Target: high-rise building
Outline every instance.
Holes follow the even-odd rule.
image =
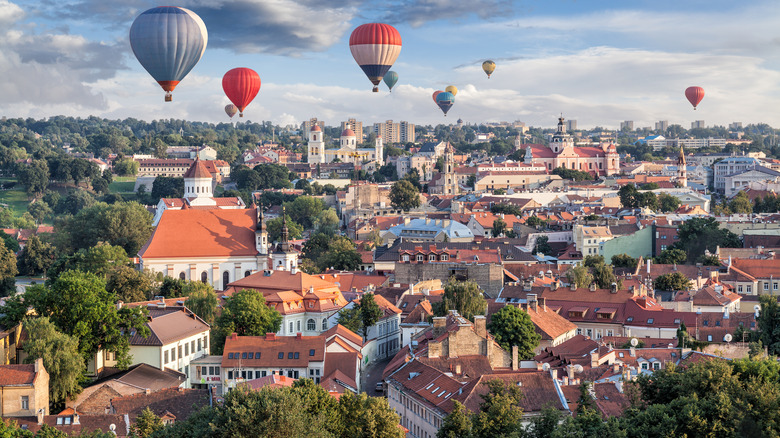
[[[620,123],[620,130],[623,131],[623,130],[634,131],[634,122],[632,121],[624,121]]]
[[[663,132],[667,130],[669,126],[669,122],[666,120],[662,120],[655,123],[655,130]]]
[[[356,138],[359,143],[362,143],[364,139],[363,134],[363,123],[353,118],[349,118],[346,122],[341,122],[341,128],[342,132],[347,129],[351,129],[355,134]]]
[[[322,131],[325,128],[324,121],[320,121],[315,117],[307,121],[304,121],[301,125],[302,137],[308,138],[311,129],[314,125],[318,125]]]
[[[704,120],[697,120],[691,123],[691,129],[704,128],[706,128]]]
[[[743,129],[743,125],[742,122],[734,122],[730,124],[729,123],[728,129],[734,131],[738,131]]]
[[[404,121],[399,122],[399,141],[403,143],[414,142],[416,138],[415,133],[415,124]]]
[[[380,123],[375,123],[373,126],[373,131],[377,136],[381,136],[386,143],[398,143],[415,142],[415,125],[406,121],[402,121],[399,123],[395,123],[391,120],[387,120],[386,122]]]
[[[571,120],[567,120],[565,121],[566,125],[566,130],[570,132],[577,130],[577,120],[573,119]],[[526,130],[522,131],[525,132],[525,131]]]

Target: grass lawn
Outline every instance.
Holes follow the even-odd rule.
[[[132,177],[115,177],[112,183],[109,184],[109,189],[111,193],[133,193],[136,178]]]
[[[15,216],[20,216],[27,211],[27,207],[29,203],[27,195],[22,186],[17,184],[13,189],[7,190],[0,190],[0,203],[5,204],[13,211]]]

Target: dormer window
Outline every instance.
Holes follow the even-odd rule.
[[[408,254],[404,254],[403,256],[402,254],[402,260],[403,262],[407,262],[411,259],[410,258]]]
[[[442,254],[440,257],[441,261],[448,261],[449,256],[446,254]]]
[[[428,256],[428,260],[431,262],[436,261],[436,256],[435,254],[431,254]]]
[[[420,254],[419,253],[416,257],[416,261],[419,262],[423,262],[424,260],[424,255]]]

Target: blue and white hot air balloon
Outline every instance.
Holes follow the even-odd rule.
[[[206,48],[208,37],[206,26],[198,15],[184,7],[162,6],[147,10],[137,17],[131,27],[129,36],[132,49],[139,62],[166,92],[165,101],[172,101],[172,92],[181,80],[188,74],[201,58]]]

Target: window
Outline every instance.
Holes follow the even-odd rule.
[[[778,289],[778,282],[774,282],[773,285],[773,291],[777,291]]]
[[[439,257],[441,257],[441,261],[448,261],[448,256],[447,254],[443,254]]]
[[[21,409],[24,410],[28,410],[29,408],[29,396],[21,396]]]
[[[289,333],[291,334],[294,330],[294,326],[292,321],[290,321],[289,324]]]
[[[242,352],[241,355],[241,359],[247,359],[247,352]]]
[[[402,261],[404,262],[408,262],[410,259],[408,254],[404,254],[403,256],[402,254]]]
[[[300,320],[296,322],[297,331],[300,332],[301,330],[301,322]]]
[[[246,277],[252,274],[251,273],[251,272],[247,270],[247,271],[244,272],[244,277]]]
[[[746,285],[746,293],[751,294],[752,292],[752,285]]]
[[[203,271],[201,274],[201,282],[206,283],[208,282],[208,275],[206,271]]]
[[[767,291],[769,290],[769,282],[764,282],[763,285],[764,290]]]
[[[253,359],[254,357],[254,352],[249,352],[247,357],[249,358],[247,359]]]
[[[177,349],[173,348],[170,350],[171,354],[171,361],[175,361],[176,359],[176,350]]]
[[[418,254],[416,257],[416,261],[419,262],[425,261],[424,260],[424,256],[422,254]]]
[[[436,261],[436,256],[435,254],[431,254],[428,256],[428,260],[432,262],[432,261]]]
[[[223,272],[222,279],[222,284],[223,288],[230,283],[230,277],[229,270],[228,272],[227,270]]]
[[[709,326],[709,322],[708,320],[704,320],[703,322],[703,326]]]
[[[283,352],[279,352],[278,355],[278,359],[282,359],[284,358],[284,354]]]
[[[315,352],[315,349],[310,349],[309,352],[309,356],[314,356]]]
[[[648,363],[644,362],[641,365],[641,369],[646,370],[648,370]]]
[[[185,349],[184,355],[187,356],[189,355],[189,344],[184,344],[184,351]]]
[[[653,365],[653,370],[659,370],[660,368],[660,363],[658,362],[654,362]]]
[[[215,375],[217,374],[216,367],[211,367],[210,365],[209,370],[209,374],[211,375]]]
[[[322,330],[324,331],[328,329],[328,324],[327,319],[323,319],[322,322]]]
[[[293,357],[294,353],[292,352],[288,352],[288,359],[293,359]]]
[[[185,272],[180,272],[179,277],[179,279],[184,280],[186,279],[186,275]]]
[[[183,357],[182,352],[182,345],[177,346],[179,360],[180,359]]]
[[[164,351],[164,363],[168,363],[169,361],[169,353],[166,349],[166,351]]]
[[[315,319],[309,319],[307,322],[307,329],[308,331],[312,331],[316,330],[316,324],[314,320]]]
[[[743,293],[743,287],[742,285],[738,285],[738,288],[737,286],[738,293]]]
[[[197,351],[202,351],[202,344],[201,339],[197,339]]]
[[[712,335],[708,335],[707,337],[707,341],[710,342],[712,342]]]

